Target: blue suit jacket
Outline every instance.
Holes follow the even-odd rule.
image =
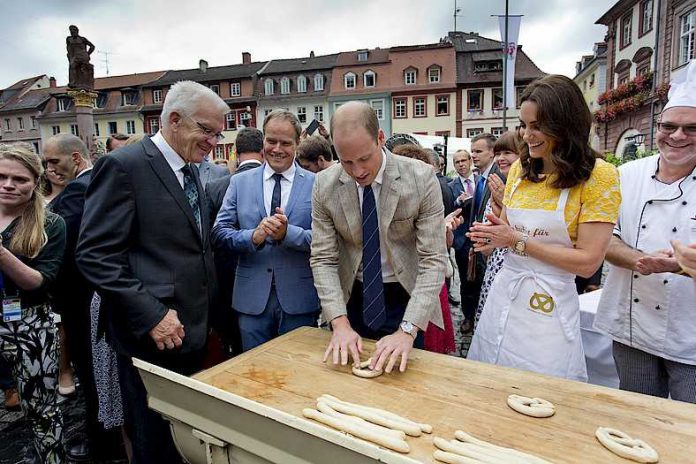
[[[462,225],[455,230],[454,235],[453,248],[458,251],[468,243],[465,233],[469,230],[469,218],[471,206],[471,199],[464,202],[464,205],[457,205],[456,200],[464,190],[459,177],[457,176],[448,184],[450,189],[452,192],[454,200],[454,209],[462,208],[461,216],[465,219]],[[478,179],[475,175],[474,183]]]
[[[297,166],[295,175],[285,211],[288,221],[287,234],[281,242],[276,243],[270,238],[258,249],[252,242],[252,233],[263,218],[267,216],[264,205],[263,182],[263,166],[232,177],[211,236],[215,247],[225,247],[238,254],[239,260],[235,277],[232,306],[238,312],[251,315],[261,314],[267,303],[274,277],[277,296],[283,311],[289,314],[304,314],[319,311],[319,303],[309,262],[312,235],[311,228],[311,199],[315,175]],[[231,276],[219,276],[220,280]]]

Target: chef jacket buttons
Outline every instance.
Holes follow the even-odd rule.
[[[638,279],[639,275],[638,277],[638,274],[635,274],[633,275],[634,279]]]
[[[654,201],[650,200],[647,202],[649,205],[653,204],[653,202]]]
[[[660,310],[660,308],[661,310],[660,305],[657,305],[655,308],[656,310]]]
[[[687,205],[687,201],[682,201],[682,205]]]
[[[672,230],[672,232],[677,232],[677,228],[675,226]]]
[[[642,225],[641,226],[642,229],[646,229],[646,225],[644,224]]]
[[[639,302],[639,299],[638,298],[634,298],[634,302],[637,303]]]
[[[664,285],[668,284],[668,280],[666,278],[663,282],[663,284],[666,284]]]

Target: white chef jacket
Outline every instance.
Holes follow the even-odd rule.
[[[630,270],[610,265],[609,272],[600,301],[594,327],[621,343],[669,360],[696,366],[696,283],[693,279],[671,273],[662,273],[646,276]],[[619,167],[622,201],[614,234],[630,246],[647,253],[671,249],[670,240],[677,239],[684,243],[696,243],[696,169],[686,177],[669,185],[659,182],[656,178],[658,168],[659,154],[631,162]]]

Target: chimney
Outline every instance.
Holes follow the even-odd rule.
[[[199,62],[199,68],[202,73],[206,73],[208,68],[208,63],[206,60],[202,59],[200,59]]]
[[[49,79],[49,87],[51,88],[55,88],[57,87],[56,78],[52,76]]]
[[[309,56],[310,58],[314,58],[315,57],[315,53],[312,49],[312,51],[310,51],[310,55]]]
[[[242,64],[250,64],[251,62],[251,54],[248,52],[242,52]]]

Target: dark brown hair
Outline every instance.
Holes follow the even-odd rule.
[[[298,149],[298,158],[317,163],[319,158],[321,156],[327,161],[332,161],[332,155],[331,146],[329,143],[324,137],[317,135],[308,137],[299,144]]]
[[[567,77],[559,75],[550,75],[534,81],[526,87],[521,97],[521,102],[529,101],[537,104],[536,122],[540,131],[554,140],[555,144],[551,157],[557,176],[550,185],[555,188],[571,188],[589,179],[598,155],[588,144],[592,119],[589,109],[577,84]],[[531,158],[527,143],[520,149],[521,177],[534,182],[542,181],[543,160]]]
[[[430,158],[427,152],[422,148],[418,146],[411,144],[403,144],[395,147],[392,151],[393,154],[419,160],[431,166]]]
[[[493,151],[496,156],[501,152],[505,151],[509,151],[514,153],[519,154],[521,150],[522,142],[517,132],[518,131],[511,131],[509,130],[502,134],[496,141],[493,147]]]

